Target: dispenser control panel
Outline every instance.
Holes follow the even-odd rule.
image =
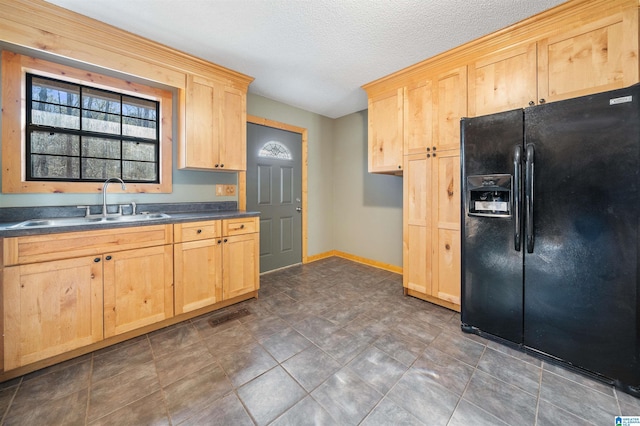
[[[467,177],[467,192],[466,196],[467,200],[467,214],[471,216],[504,217],[510,217],[512,209],[512,176],[507,174],[498,174],[496,175],[480,175]]]

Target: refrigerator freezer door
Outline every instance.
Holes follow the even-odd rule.
[[[526,346],[574,365],[629,384],[640,385],[640,367],[638,363],[639,318],[638,313],[638,221],[639,215],[638,176],[640,161],[639,89],[636,85],[632,88],[525,109],[525,142],[535,147],[535,200],[533,220],[534,252],[525,254],[524,323],[524,340]]]
[[[461,311],[463,327],[479,332],[487,333],[518,344],[522,343],[523,317],[523,288],[522,251],[514,250],[515,226],[520,224],[512,214],[508,217],[489,217],[466,214],[471,209],[466,205],[472,197],[466,193],[473,188],[468,186],[467,177],[483,175],[509,175],[514,183],[520,180],[514,178],[514,153],[516,147],[521,147],[523,139],[523,109],[475,118],[463,119],[461,123],[462,155],[462,180],[464,187],[462,193],[462,292]],[[521,198],[520,193],[509,197],[510,203]],[[511,205],[509,211],[521,210]]]

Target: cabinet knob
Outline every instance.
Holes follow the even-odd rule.
[[[218,168],[219,166],[219,164],[215,164],[215,166],[213,167]]]
[[[434,151],[436,151],[436,146],[433,146],[432,149]]]
[[[101,258],[97,257],[98,258],[94,258],[94,262],[97,263],[101,261]]]
[[[201,228],[200,230],[199,228],[197,231],[197,234],[201,234],[202,232]]]
[[[240,229],[244,229],[245,227],[245,225],[243,224],[241,224]]]
[[[536,103],[532,100],[530,101],[529,101],[528,105],[530,106],[534,106],[535,104]]]
[[[435,158],[436,157],[436,153],[433,153],[433,157]]]
[[[402,165],[398,165],[398,169],[401,169],[402,167]]]
[[[427,147],[426,150],[428,152],[430,152],[430,147]]]
[[[427,158],[430,158],[431,156],[431,154],[427,154]]]
[[[540,102],[538,103],[543,104],[547,101],[543,98],[538,101]]]
[[[220,167],[223,168],[224,166],[224,164],[220,164]]]
[[[225,243],[229,240],[225,238],[223,241],[224,241]]]
[[[109,254],[107,257],[106,255],[106,260],[111,260],[112,258],[111,254],[110,256]]]

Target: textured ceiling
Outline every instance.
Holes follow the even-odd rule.
[[[504,27],[559,4],[565,0],[47,0],[52,3],[256,78],[248,90],[252,93],[333,118],[338,117],[367,108],[366,95],[360,86],[454,47]]]

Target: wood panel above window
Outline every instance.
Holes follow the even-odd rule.
[[[2,59],[2,193],[81,193],[99,192],[105,179],[119,176],[126,181],[128,192],[167,193],[172,191],[172,93],[166,90],[78,69],[10,52],[3,51]]]

